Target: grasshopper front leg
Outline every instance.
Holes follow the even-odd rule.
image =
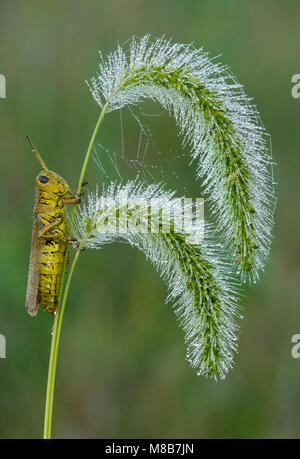
[[[60,199],[59,204],[61,206],[66,204],[69,205],[76,205],[81,203],[81,198],[84,193],[83,194],[82,190],[78,196],[76,191],[72,192],[69,191]],[[82,188],[86,186],[88,183],[87,181],[83,181],[82,184]]]
[[[67,204],[68,205],[73,205],[80,204],[81,202],[81,197],[73,197],[75,198],[63,199],[61,200],[63,205]]]
[[[76,194],[76,192],[70,193],[72,192],[68,192],[65,194],[59,199],[58,204],[59,207],[63,207],[65,205],[76,205],[81,203],[81,197]]]

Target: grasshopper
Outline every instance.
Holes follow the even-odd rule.
[[[43,169],[36,178],[36,202],[33,217],[33,227],[26,299],[26,307],[28,312],[31,316],[35,316],[38,310],[38,306],[41,305],[43,309],[53,314],[57,308],[59,292],[62,275],[64,255],[68,241],[68,230],[67,226],[65,204],[75,205],[81,202],[81,198],[75,192],[71,192],[68,185],[64,179],[56,173],[49,170],[29,138],[27,138]]]

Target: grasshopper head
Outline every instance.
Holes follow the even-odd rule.
[[[69,190],[69,187],[66,181],[60,176],[56,173],[52,171],[48,170],[42,170],[36,178],[36,183],[39,188],[53,194],[62,195],[66,194]]]
[[[58,195],[64,195],[69,191],[69,187],[65,180],[60,176],[54,172],[49,170],[48,169],[45,163],[36,149],[28,136],[27,135],[27,139],[32,148],[32,150],[35,154],[43,169],[40,173],[36,178],[36,183],[38,188],[45,191]]]

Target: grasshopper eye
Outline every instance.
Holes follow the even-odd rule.
[[[38,177],[38,179],[40,183],[46,183],[50,180],[49,179],[47,176],[41,175]]]

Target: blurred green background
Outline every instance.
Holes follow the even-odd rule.
[[[53,317],[41,311],[34,320],[26,314],[24,305],[27,277],[36,176],[40,168],[25,139],[26,134],[30,135],[49,167],[64,176],[72,188],[76,185],[85,151],[98,114],[98,109],[84,81],[97,71],[99,49],[105,52],[115,49],[117,41],[123,43],[132,35],[168,36],[179,42],[191,42],[215,55],[222,54],[221,60],[228,65],[257,105],[267,130],[271,133],[278,195],[275,234],[270,261],[259,283],[245,288],[242,303],[245,317],[240,324],[239,351],[234,369],[222,383],[199,378],[185,361],[183,334],[169,305],[165,305],[166,287],[153,268],[136,249],[121,245],[107,246],[101,251],[85,251],[79,261],[66,311],[59,358],[54,411],[53,437],[186,438],[201,437],[300,437],[300,361],[291,357],[291,336],[300,332],[299,286],[300,269],[299,218],[299,135],[300,101],[291,97],[291,76],[299,72],[300,1],[258,0],[196,0],[62,1],[2,0],[0,8],[0,72],[6,76],[8,98],[0,100],[1,163],[0,284],[0,333],[6,336],[8,358],[0,360],[0,438],[40,437],[42,433],[47,370]],[[153,133],[147,158],[157,180],[165,157],[180,156],[173,166],[179,170],[179,175],[163,174],[169,187],[199,195],[194,173],[187,160],[181,166],[182,150],[174,122],[163,115],[158,117],[146,117]],[[98,141],[118,154],[122,153],[120,114],[116,113],[105,118]],[[140,132],[130,113],[123,110],[124,150],[129,157],[136,158]],[[91,161],[87,175],[91,189],[107,179]],[[147,103],[141,110],[159,115],[162,109]],[[124,168],[125,177],[134,171]]]

